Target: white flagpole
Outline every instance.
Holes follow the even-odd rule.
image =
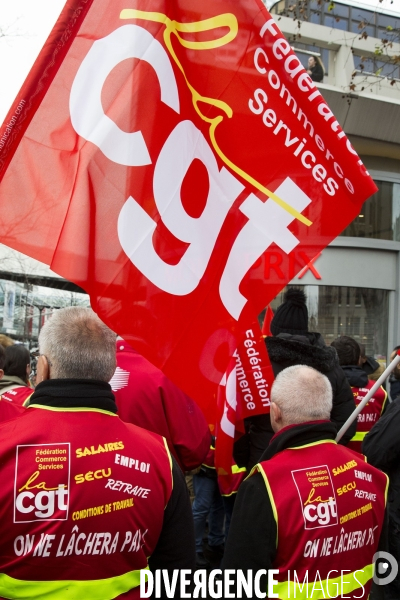
[[[336,443],[340,440],[349,427],[357,417],[362,410],[371,398],[376,392],[380,386],[390,374],[396,366],[400,361],[400,354],[397,354],[396,356],[372,387],[362,401],[356,408],[347,420],[339,431],[336,438]]]

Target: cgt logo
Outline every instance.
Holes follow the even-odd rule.
[[[118,238],[124,252],[136,268],[158,288],[171,295],[184,296],[193,292],[201,282],[209,263],[228,212],[245,188],[242,182],[243,175],[253,186],[256,181],[226,159],[225,163],[241,177],[236,177],[224,166],[220,168],[215,155],[224,156],[215,144],[211,147],[201,130],[189,119],[180,120],[170,133],[155,160],[153,180],[154,200],[161,220],[172,236],[188,245],[183,258],[175,265],[164,261],[159,255],[153,243],[157,223],[141,205],[137,198],[129,196],[123,205],[118,218]],[[136,168],[151,164],[155,157],[149,148],[141,129],[134,132],[125,132],[103,112],[102,89],[110,73],[122,61],[132,58],[145,61],[154,69],[161,91],[160,101],[179,115],[181,108],[178,85],[169,55],[157,39],[146,29],[136,24],[125,24],[104,37],[95,41],[79,67],[71,88],[69,106],[72,126],[78,135],[96,145],[106,158],[117,164]],[[228,257],[219,285],[220,298],[227,311],[238,321],[247,300],[240,290],[240,284],[250,268],[271,245],[275,244],[288,255],[300,242],[288,227],[296,218],[307,224],[312,225],[301,213],[311,203],[311,199],[288,176],[273,193],[257,183],[257,187],[268,197],[266,203],[251,192],[238,208],[248,220],[235,239]],[[206,205],[199,217],[194,218],[186,210],[182,202],[180,191],[187,172],[194,160],[200,160],[208,173],[209,187]],[[131,11],[125,9],[123,18],[131,19]],[[203,121],[210,123],[209,117],[202,115]],[[142,17],[133,10],[135,20]],[[214,120],[215,127],[219,122],[220,116]],[[199,114],[198,103],[196,99],[195,109]],[[225,25],[230,28],[232,24],[228,21]],[[222,106],[215,101],[213,106]]]
[[[335,525],[337,522],[337,516],[336,501],[331,497],[327,500],[321,500],[315,504],[309,504],[305,506],[303,511],[306,521],[310,523],[314,523],[315,522],[322,526],[332,524],[331,519],[335,520]]]
[[[330,526],[338,524],[337,508],[336,497],[328,467],[325,465],[292,471],[292,477],[298,492],[305,525],[305,529],[312,529]]]
[[[48,520],[48,518],[53,516],[56,509],[60,511],[66,511],[68,508],[68,489],[65,489],[63,485],[59,485],[57,489],[50,488],[36,493],[29,491],[24,491],[18,494],[15,504],[16,511],[23,514],[28,514],[33,512],[34,516]]]
[[[14,500],[14,523],[56,520],[66,520],[68,516],[69,494],[70,460],[70,447],[68,443],[60,444],[30,445],[17,446],[16,453]],[[41,464],[40,471],[37,464]]]

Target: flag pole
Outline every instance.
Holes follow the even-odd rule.
[[[400,361],[400,349],[397,354],[393,360],[388,366],[369,391],[362,401],[356,408],[341,428],[338,433],[336,438],[336,442],[340,441],[344,434],[359,414],[376,392],[380,386],[390,374],[396,366]]]

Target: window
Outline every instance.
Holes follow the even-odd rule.
[[[295,52],[305,69],[308,69],[308,60],[310,55],[314,54],[319,55],[322,62],[324,66],[325,71],[325,75],[328,75],[329,55],[329,50],[316,46],[303,44],[297,41],[293,43],[293,48]],[[302,52],[303,49],[306,52]]]
[[[308,299],[309,309],[309,331],[319,331],[327,344],[341,335],[348,335],[355,338],[357,342],[365,345],[367,355],[373,356],[377,359],[386,360],[388,333],[388,292],[384,290],[338,286],[296,286],[303,288]],[[274,312],[282,302],[285,289],[271,303]],[[347,305],[340,302],[342,298],[349,301]]]
[[[381,14],[377,14],[377,19],[378,25],[385,28],[389,26],[393,28],[393,29],[398,28],[400,27],[400,18],[396,18],[394,17]]]
[[[351,10],[351,17],[353,21],[360,22],[364,22],[368,24],[374,25],[375,23],[375,13],[372,11],[364,10],[357,7],[352,7]]]
[[[343,236],[360,237],[400,241],[400,184],[382,181],[376,181],[379,190],[370,198],[363,205],[358,216],[352,222],[342,233]]]
[[[349,24],[347,19],[342,19],[338,17],[336,17],[332,15],[324,15],[324,20],[323,24],[326,26],[337,29],[347,31],[349,28]]]
[[[346,331],[345,335],[347,335],[351,337],[354,337],[357,341],[361,341],[360,340],[356,338],[360,338],[360,317],[346,317]]]
[[[351,30],[354,33],[358,33],[360,34],[365,31],[369,37],[375,37],[375,29],[374,25],[364,24],[364,22],[352,21],[352,25]]]
[[[329,11],[328,10],[329,4],[325,4],[325,12],[334,16],[335,17],[339,17],[348,18],[349,16],[349,6],[335,2],[333,10]]]

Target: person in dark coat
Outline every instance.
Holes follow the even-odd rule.
[[[361,402],[375,384],[374,381],[370,381],[367,374],[362,367],[361,360],[360,347],[355,339],[345,335],[339,337],[330,344],[336,349],[339,359],[339,363],[352,389],[357,407]],[[349,447],[357,452],[361,452],[361,444],[367,432],[371,430],[376,421],[381,417],[386,403],[387,393],[381,385],[357,417],[357,429],[356,436],[349,442]]]
[[[396,398],[400,396],[400,368],[398,364],[392,372],[389,379],[389,396],[390,402],[394,401]],[[390,356],[390,362],[392,362],[396,355],[398,350],[400,350],[400,346],[396,346],[393,350]],[[386,410],[388,407],[386,405]]]
[[[270,328],[273,337],[266,337],[265,341],[275,377],[285,368],[295,365],[304,365],[312,367],[325,375],[330,381],[333,392],[333,407],[331,413],[331,420],[338,431],[355,409],[355,404],[352,391],[343,371],[340,367],[336,350],[326,345],[320,333],[308,332],[308,312],[306,304],[306,297],[302,289],[290,288],[285,294],[283,303],[279,306],[271,322]],[[239,466],[246,466],[250,470],[259,460],[274,434],[271,426],[269,414],[253,417],[246,420],[247,430],[247,440],[242,439],[235,449],[235,460]],[[353,422],[339,443],[346,445],[354,435],[356,430],[356,422]]]
[[[318,82],[322,82],[325,74],[325,70],[323,64],[321,60],[318,56],[310,56],[308,60],[308,68],[307,72],[310,76],[313,81]]]
[[[397,395],[389,405],[383,415],[363,440],[362,450],[370,464],[383,471],[389,476],[388,509],[389,522],[388,533],[388,539],[389,551],[400,565],[400,395]],[[394,581],[384,586],[384,600],[400,600],[400,574]],[[400,369],[396,368],[396,375],[400,375]]]
[[[366,355],[365,344],[359,344],[360,352],[360,366],[365,373],[366,373],[369,378],[376,380],[380,375],[383,372],[382,367],[378,361],[376,361],[374,357]]]

